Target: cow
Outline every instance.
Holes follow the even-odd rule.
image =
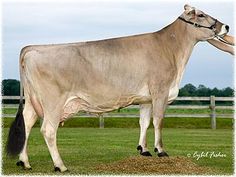
[[[164,149],[162,138],[162,130],[164,114],[167,105],[176,99],[179,90],[179,86],[187,63],[194,47],[199,41],[208,41],[222,50],[233,54],[232,40],[223,39],[229,31],[229,26],[222,23],[216,19],[189,5],[185,5],[183,13],[172,23],[159,31],[131,36],[94,41],[64,44],[44,45],[34,45],[25,47],[21,50],[19,63],[20,69],[20,80],[25,91],[21,90],[21,98],[16,118],[10,128],[7,145],[7,154],[14,156],[19,155],[18,166],[23,166],[24,169],[31,169],[28,158],[27,149],[27,143],[30,132],[38,117],[44,118],[40,130],[43,135],[53,161],[55,171],[65,172],[67,169],[64,164],[57,149],[56,138],[57,130],[60,124],[76,113],[83,111],[98,115],[134,104],[140,104],[140,136],[139,143],[137,148],[142,156],[152,156],[147,147],[146,136],[150,121],[152,115],[155,134],[154,150],[160,158],[169,156]],[[23,91],[25,98],[25,105],[23,110]],[[217,38],[222,40],[215,40]]]

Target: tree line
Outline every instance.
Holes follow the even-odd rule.
[[[220,97],[233,97],[234,95],[234,91],[232,88],[228,87],[222,89],[214,88],[212,89],[207,87],[203,85],[199,85],[198,88],[191,84],[187,84],[179,90],[179,96],[210,96],[212,95]],[[7,96],[16,96],[20,95],[20,83],[18,80],[12,79],[4,79],[6,80],[2,80],[2,95]]]
[[[216,88],[216,87],[212,89],[207,87],[203,85],[198,85],[200,86],[196,87],[195,86],[191,84],[187,84],[179,90],[179,95],[177,96],[197,96],[202,97],[206,96],[206,97],[210,96],[223,97],[233,97],[234,95],[234,90],[230,87],[228,87],[221,89]]]

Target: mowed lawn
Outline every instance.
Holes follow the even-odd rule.
[[[127,158],[131,156],[140,156],[136,149],[139,137],[139,128],[106,128],[102,129],[96,128],[74,128],[60,127],[58,133],[58,147],[65,164],[69,170],[65,175],[93,174],[97,174],[95,167],[101,164],[110,163]],[[205,152],[212,152],[224,154],[227,156],[225,157],[206,157],[198,160],[193,157],[188,157],[194,162],[202,166],[209,167],[215,170],[217,174],[233,174],[233,130],[229,129],[219,129],[215,130],[207,129],[194,129],[172,128],[163,128],[163,139],[166,150],[170,156],[180,156],[187,157],[188,154],[192,154],[197,151],[198,153]],[[3,154],[3,166],[2,171],[4,175],[17,174],[40,174],[51,175],[55,174],[53,165],[48,150],[38,127],[34,127],[32,131],[29,142],[29,157],[32,168],[32,171],[26,171],[16,166],[17,159],[12,159],[6,156],[5,151]],[[156,156],[153,150],[154,133],[151,127],[148,132],[148,143],[150,151],[154,156]],[[5,146],[7,134],[9,129],[7,128],[3,128],[3,150]]]

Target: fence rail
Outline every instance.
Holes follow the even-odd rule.
[[[177,97],[176,100],[181,101],[210,101],[210,97]],[[215,101],[234,101],[234,97],[215,97]],[[2,100],[19,100],[20,98],[20,96],[2,96]]]
[[[180,101],[206,101],[210,103],[206,105],[170,105],[169,104],[168,109],[210,109],[210,114],[165,114],[165,117],[172,117],[179,118],[183,117],[198,118],[211,118],[211,127],[212,129],[216,129],[216,117],[221,118],[232,118],[235,116],[232,114],[216,114],[216,109],[221,109],[234,110],[234,106],[223,106],[219,105],[219,106],[216,105],[216,101],[219,102],[232,102],[234,101],[234,97],[219,97],[212,96],[208,97],[179,97],[175,100]],[[121,117],[138,118],[140,114],[134,113],[132,114],[130,113],[112,112],[110,113],[104,113],[102,117],[101,115],[99,118],[100,122],[100,128],[104,127],[104,118],[123,118]],[[2,96],[2,100],[18,100],[21,98],[18,96]],[[18,104],[3,104],[3,108],[7,109],[11,108],[15,108],[15,110],[18,106]],[[88,118],[92,117],[96,117],[96,116],[88,114],[83,113],[81,114],[77,114],[73,117],[84,117]],[[124,109],[136,109],[140,107],[137,105],[132,105]],[[15,114],[3,114],[2,117],[15,117]]]

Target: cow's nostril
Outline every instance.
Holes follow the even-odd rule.
[[[229,26],[227,25],[226,24],[225,28],[228,32],[229,30]]]

